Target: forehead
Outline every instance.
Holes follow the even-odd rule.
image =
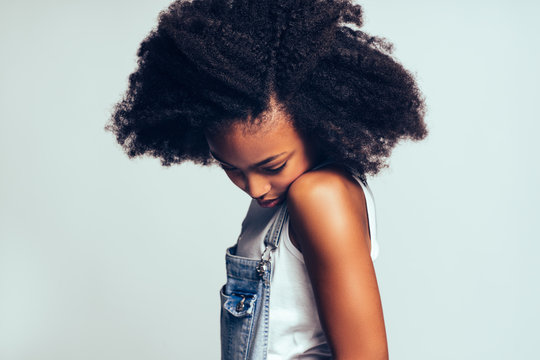
[[[275,118],[271,121],[255,125],[248,125],[238,122],[234,123],[222,132],[212,135],[207,135],[207,140],[211,151],[225,161],[232,164],[240,166],[250,165],[266,159],[268,157],[287,152],[291,152],[299,146],[303,146],[303,143],[291,122],[287,118],[282,117]]]

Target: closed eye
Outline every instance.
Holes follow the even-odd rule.
[[[287,162],[283,163],[283,164],[276,168],[262,168],[261,170],[264,172],[271,174],[276,174],[280,172],[286,166]],[[234,171],[238,170],[237,168],[226,165],[227,164],[219,163],[220,167],[225,171]]]
[[[271,174],[279,173],[285,166],[288,163],[286,162],[280,166],[276,168],[263,168],[263,172],[264,171]]]

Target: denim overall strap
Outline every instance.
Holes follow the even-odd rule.
[[[236,256],[236,245],[228,249],[226,253],[227,282],[220,291],[221,303],[221,360],[266,360],[268,345],[269,321],[269,311],[271,267],[271,255],[278,246],[283,226],[288,216],[286,202],[276,211],[278,212],[265,236],[265,249],[260,259],[253,259]]]
[[[265,271],[270,268],[271,260],[271,256],[273,252],[278,247],[282,232],[283,226],[287,220],[288,214],[286,203],[283,203],[278,211],[277,217],[266,234],[264,240],[265,248],[261,256],[257,269],[258,273],[268,286],[270,279],[270,272]]]

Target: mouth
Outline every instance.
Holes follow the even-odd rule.
[[[278,197],[278,198],[267,200],[257,200],[257,202],[261,207],[265,208],[269,208],[273,207],[277,205],[281,202],[283,198],[282,197]]]

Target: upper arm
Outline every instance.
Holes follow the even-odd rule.
[[[357,199],[364,199],[361,187],[352,189],[339,174],[327,172],[311,172],[303,175],[291,185],[288,195],[288,205],[290,216],[290,223],[295,239],[300,245],[313,288],[323,329],[336,359],[387,359],[386,336],[381,303],[375,274],[369,248],[369,231],[365,205]]]

